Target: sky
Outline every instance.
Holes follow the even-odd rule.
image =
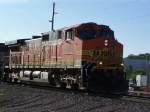
[[[139,54],[150,53],[150,0],[0,0],[0,43],[4,43],[6,41],[14,40],[19,39],[30,38],[34,35],[41,35],[42,32],[51,31],[51,22],[48,21],[52,19],[53,4],[55,1],[55,12],[59,13],[54,15],[54,29],[58,29],[64,27],[71,26],[77,24],[89,22],[94,22],[98,24],[102,24],[107,25],[114,31],[115,37],[118,41],[124,45],[124,50],[123,57],[126,57],[131,54],[137,55]]]

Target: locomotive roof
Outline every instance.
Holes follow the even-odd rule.
[[[46,35],[52,32],[55,32],[63,30],[67,30],[73,27],[77,27],[84,24],[94,24],[99,25],[97,23],[91,22],[86,22],[88,23],[83,23],[74,25],[67,27],[60,28],[56,30],[44,32],[40,34],[45,35]]]
[[[6,45],[4,43],[0,43],[0,47],[2,47]]]
[[[86,24],[95,25],[102,26],[104,28],[109,28],[109,26],[101,24],[99,24],[92,22],[86,22],[88,23],[84,23],[73,25],[71,26],[58,29],[59,30],[67,30],[71,28],[80,26],[81,25],[88,25]]]
[[[47,39],[50,40],[57,40],[58,38],[58,31],[60,30],[52,30],[54,31],[50,31],[42,33],[42,40],[45,40],[45,35],[46,37],[46,41]],[[47,38],[47,36],[48,36],[48,37]]]
[[[5,42],[5,45],[9,46],[14,45],[22,45],[23,44],[25,40],[30,40],[28,39],[16,39],[18,40],[14,40]]]
[[[97,25],[105,27],[108,27],[109,29],[109,26],[101,24],[99,24],[92,22],[86,22],[88,23],[83,23],[74,25],[67,27],[60,28],[56,30],[44,32],[40,34],[45,35],[47,35],[52,32],[55,32],[63,30],[67,30],[71,28],[81,26],[79,25],[90,24]]]
[[[0,52],[7,52],[8,51],[8,47],[4,45],[6,44],[4,43],[0,43]]]
[[[31,44],[32,43],[36,43],[41,42],[42,38],[34,38],[36,39],[26,40],[25,41],[25,42]]]

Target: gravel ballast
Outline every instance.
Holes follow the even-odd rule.
[[[89,96],[78,94],[71,94],[62,92],[47,90],[32,88],[25,86],[16,85],[12,85],[5,83],[0,82],[0,112],[2,111],[9,112],[13,111],[16,112],[43,112],[47,111],[48,112],[73,112],[71,111],[78,112],[150,112],[150,104],[146,103],[141,103],[116,99],[105,98],[98,96]]]

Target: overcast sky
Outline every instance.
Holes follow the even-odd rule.
[[[124,45],[124,57],[126,57],[130,54],[134,54],[137,55],[141,53],[150,53],[150,0],[0,0],[0,41],[1,43],[6,41],[13,40],[17,39],[30,38],[34,35],[41,35],[41,33],[51,30],[51,23],[47,21],[52,19],[52,6],[54,1],[56,3],[55,10],[59,14],[55,14],[55,18],[54,29],[56,29],[81,23],[90,22],[95,22],[95,23],[108,25],[115,33],[115,37],[118,41]]]

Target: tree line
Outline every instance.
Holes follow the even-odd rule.
[[[137,69],[133,70],[132,67],[132,65],[128,65],[124,68],[124,72],[126,73],[126,78],[129,79],[129,78],[136,79],[136,75],[146,75],[146,71],[143,69]]]
[[[146,60],[144,59],[150,60],[150,53],[146,53],[144,54],[134,55],[132,54],[128,55],[127,58],[132,59],[137,59]]]
[[[132,79],[136,79],[136,75],[146,75],[146,71],[145,70],[141,68],[142,69],[135,69],[134,71],[132,65],[127,65],[124,69],[124,71],[126,74],[127,79],[132,78]],[[150,53],[146,53],[145,54],[133,55],[134,54],[127,55],[129,56],[126,58],[130,59],[134,59],[145,60],[147,60],[145,59],[150,60]]]

